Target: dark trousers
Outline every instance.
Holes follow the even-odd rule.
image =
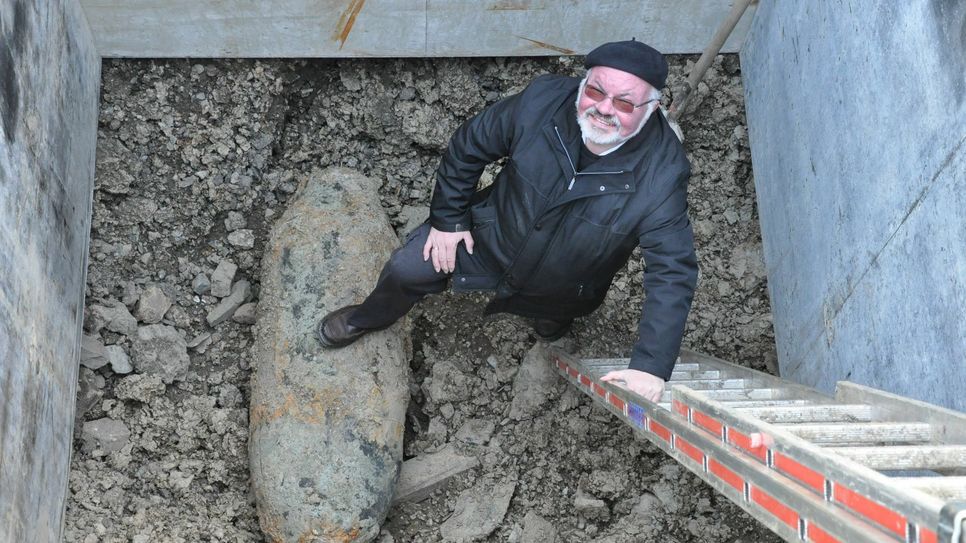
[[[435,271],[431,258],[424,262],[422,253],[430,230],[430,224],[423,224],[408,235],[403,246],[393,252],[389,260],[385,265],[374,289],[349,319],[349,324],[360,328],[377,329],[389,326],[408,313],[417,302],[427,295],[442,292],[446,289],[448,280],[451,274]],[[464,264],[467,259],[474,260],[473,255],[469,255],[462,243],[458,246],[457,261]]]

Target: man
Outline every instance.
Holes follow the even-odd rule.
[[[601,304],[615,274],[621,269],[636,246],[643,248],[646,298],[629,369],[612,372],[602,377],[657,402],[677,357],[697,278],[692,229],[687,216],[686,185],[691,170],[683,149],[662,113],[655,114],[667,74],[667,62],[657,50],[634,40],[603,44],[586,57],[587,74],[583,81],[561,76],[540,76],[519,94],[498,101],[462,125],[454,134],[438,168],[429,221],[411,233],[385,266],[374,290],[362,304],[345,307],[328,314],[319,325],[318,339],[328,347],[342,347],[371,331],[387,327],[407,313],[425,294],[442,292],[450,279],[455,290],[484,290],[496,292],[485,312],[507,312],[534,319],[535,333],[549,341],[567,333],[574,318],[589,314]],[[475,187],[486,164],[507,157],[507,162],[492,185],[478,192]]]

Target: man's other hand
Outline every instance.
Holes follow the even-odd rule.
[[[601,381],[608,382],[620,387],[631,391],[654,403],[658,403],[665,388],[665,380],[646,372],[629,369],[624,370],[612,371],[601,377]]]
[[[431,227],[428,237],[423,249],[423,257],[425,262],[431,258],[436,272],[453,273],[455,269],[457,245],[462,241],[465,245],[468,253],[472,255],[474,242],[470,232],[443,232]]]

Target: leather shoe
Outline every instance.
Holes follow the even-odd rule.
[[[331,312],[322,319],[317,328],[317,338],[324,347],[331,348],[340,348],[350,344],[372,330],[360,328],[349,324],[349,320],[355,310],[360,305],[349,305]]]
[[[561,338],[569,332],[573,323],[573,319],[569,319],[561,321],[549,319],[535,319],[533,322],[533,328],[536,334],[544,341],[551,342]]]

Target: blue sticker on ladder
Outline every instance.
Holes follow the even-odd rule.
[[[644,428],[645,409],[631,402],[627,402],[628,418],[638,427],[642,429]]]

